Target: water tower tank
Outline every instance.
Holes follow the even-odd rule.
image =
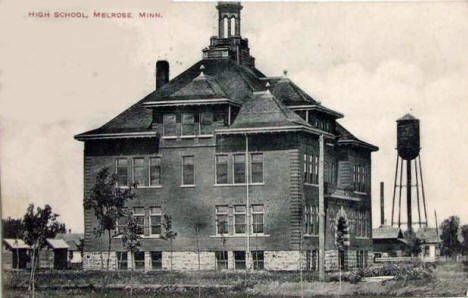
[[[397,123],[397,148],[399,156],[405,160],[411,160],[415,158],[419,155],[420,145],[419,120],[410,114],[406,114],[406,115],[396,121]]]

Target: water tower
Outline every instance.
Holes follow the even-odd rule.
[[[407,225],[408,231],[412,231],[413,218],[413,199],[412,194],[415,189],[416,195],[418,221],[419,227],[427,226],[427,214],[421,163],[420,148],[420,139],[419,120],[410,114],[406,114],[401,118],[397,120],[397,158],[395,174],[392,209],[392,216],[391,225],[398,224],[398,228],[403,224]],[[401,222],[401,216],[402,210],[401,205],[403,188],[406,188],[406,204],[407,222]],[[398,221],[395,220],[394,213],[396,206],[396,195],[397,189],[399,193],[398,198]],[[403,168],[406,167],[406,185],[403,184]],[[422,200],[424,214],[423,220],[421,217],[421,198]],[[414,178],[412,171],[413,164],[414,166]],[[413,183],[413,177],[415,182]]]

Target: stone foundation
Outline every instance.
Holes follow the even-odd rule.
[[[273,270],[271,271],[280,270],[298,270],[301,258],[301,254],[300,251],[265,251],[264,256],[265,270]],[[301,262],[304,263],[304,261]]]
[[[292,271],[299,270],[301,263],[303,269],[306,269],[306,259],[305,252],[295,251],[264,251],[264,266],[265,270],[276,271]],[[162,254],[162,270],[175,270],[179,271],[190,270],[198,270],[198,256],[197,252],[171,252],[164,251]],[[102,253],[102,258],[103,266],[101,266],[101,252],[84,252],[83,261],[83,270],[99,270],[106,269],[107,253]],[[200,252],[200,270],[216,270],[216,263],[215,252]],[[338,252],[335,250],[327,250],[325,253],[325,271],[338,271]],[[349,271],[357,267],[356,250],[347,250],[345,253],[345,263]],[[110,257],[109,270],[116,270],[117,266],[117,256],[116,252],[111,252]],[[228,270],[235,270],[234,251],[228,251]],[[145,252],[145,270],[152,270],[151,265],[151,256],[150,252]],[[246,264],[247,268],[252,269],[253,267],[251,255],[246,254]],[[133,256],[128,253],[128,269],[133,268]],[[373,253],[368,252],[368,265],[373,264]],[[171,258],[172,260],[172,268],[171,265]]]

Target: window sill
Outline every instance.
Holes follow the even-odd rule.
[[[155,185],[151,186],[140,186],[136,188],[145,189],[158,188],[162,188],[162,185]]]
[[[304,182],[304,185],[309,186],[319,187],[319,184],[308,183]]]
[[[211,235],[208,237],[213,238],[244,238],[248,236],[245,234],[240,234],[228,235],[224,234],[226,235]],[[268,234],[259,233],[257,234],[250,234],[249,237],[270,237],[270,235]]]
[[[192,188],[196,187],[196,185],[180,185],[181,188]]]
[[[162,139],[172,140],[173,139],[177,139],[177,136],[163,136]]]
[[[355,239],[358,239],[365,240],[369,239],[369,237],[361,236],[356,236]]]
[[[181,135],[180,138],[183,139],[194,138],[197,136],[195,135]]]
[[[211,135],[198,135],[199,138],[209,138],[213,137],[213,134],[209,134]]]
[[[214,186],[219,187],[223,187],[240,186],[245,186],[248,184],[244,183],[231,183],[229,184],[214,184]],[[264,183],[250,183],[247,185],[252,186],[261,186],[266,184]]]

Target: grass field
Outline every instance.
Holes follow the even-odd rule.
[[[237,272],[172,272],[164,271],[142,272],[128,272],[70,271],[39,271],[37,277],[38,297],[127,297],[130,292],[130,284],[135,297],[198,297],[199,291],[201,297],[266,297],[300,297],[302,292],[305,297],[316,296],[322,297],[343,296],[378,296],[382,297],[399,296],[444,296],[449,297],[466,296],[468,288],[468,274],[466,266],[455,263],[440,264],[434,269],[429,271],[430,275],[425,274],[416,277],[411,273],[400,275],[397,279],[375,282],[344,282],[340,283],[336,281],[322,282],[318,281],[316,274],[307,272],[303,274],[304,282],[301,287],[299,272],[257,272],[253,273]],[[9,271],[6,275],[4,297],[27,297],[28,271],[18,272]],[[335,280],[332,275],[328,280]]]

